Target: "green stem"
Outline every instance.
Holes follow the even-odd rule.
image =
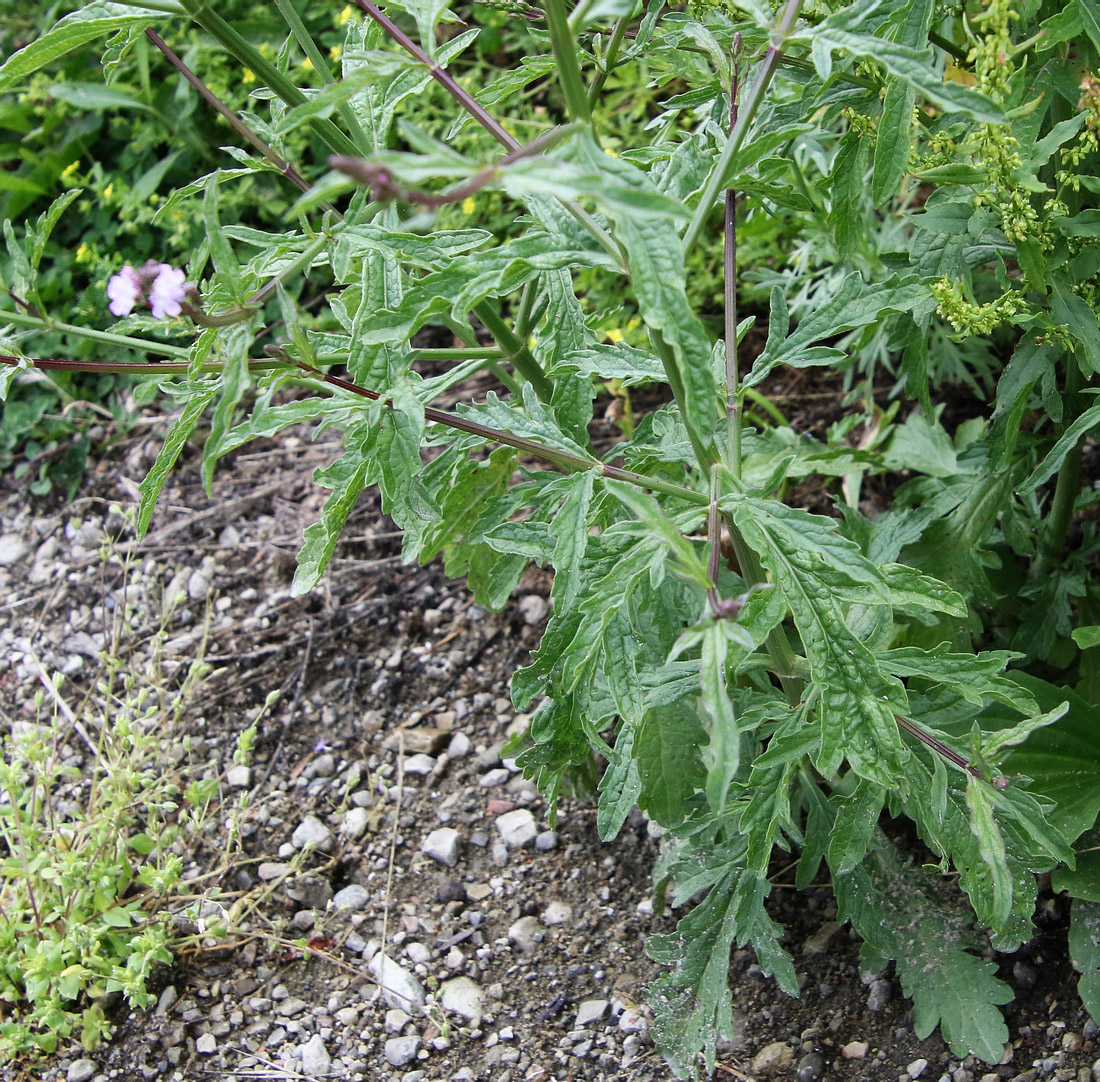
[[[0,315],[0,321],[44,331],[64,332],[96,341],[145,352],[158,353],[167,357],[189,357],[189,350],[159,342],[131,337],[74,325],[17,311],[2,311]]]
[[[301,254],[288,264],[269,280],[247,300],[246,307],[252,308],[261,305],[276,288],[277,284],[296,273],[301,269],[306,268],[329,243],[333,238],[329,233],[321,233]]]
[[[1081,467],[1084,448],[1087,437],[1086,432],[1066,456],[1059,470],[1049,514],[1040,542],[1037,556],[1030,570],[1030,577],[1036,579],[1051,573],[1061,562],[1066,541],[1080,490]],[[1078,362],[1072,354],[1066,353],[1066,375],[1063,399],[1068,406],[1077,407],[1084,381]],[[1063,432],[1080,411],[1074,407],[1072,415],[1061,425]]]
[[[527,346],[506,323],[491,301],[486,300],[477,305],[474,310],[486,328],[500,346],[517,370],[532,386],[539,398],[545,401],[549,401],[553,391],[553,385]]]
[[[329,85],[334,82],[329,73],[328,61],[322,53],[300,17],[291,0],[274,0],[298,43],[309,59],[323,84]],[[336,106],[337,112],[360,149],[360,153],[369,153],[372,147],[349,104],[345,101]]]
[[[184,17],[188,14],[179,3],[175,3],[170,0],[121,0],[126,6],[180,17]]]
[[[569,26],[564,0],[545,0],[544,7],[551,44],[557,67],[558,78],[562,89],[570,119],[586,123],[591,123],[591,108],[581,72],[576,44]]]
[[[715,448],[697,430],[686,407],[686,393],[677,362],[673,352],[659,331],[651,327],[650,332],[651,341],[662,363],[668,383],[679,406],[679,411],[700,468],[705,476],[709,474],[710,468],[718,458]]]
[[[739,112],[737,120],[718,161],[712,169],[683,239],[685,254],[690,251],[704,226],[713,206],[731,171],[749,128],[763,100],[768,87],[777,69],[785,40],[790,33],[802,4],[802,0],[788,0],[782,19],[776,28],[755,80]]]
[[[425,418],[429,423],[441,424],[495,443],[505,445],[564,469],[575,471],[594,470],[602,475],[705,507],[709,501],[707,494],[659,479],[604,464],[595,459],[552,448],[533,440],[508,433],[432,407],[425,407]],[[29,359],[0,354],[0,363],[17,366],[28,360],[36,369],[122,373],[128,372],[159,375],[186,374],[191,369],[187,363],[165,363],[161,364],[88,362],[54,359]],[[369,400],[385,401],[385,396],[300,361],[276,359],[248,361],[252,371],[292,367],[305,372],[309,378]],[[198,371],[219,371],[223,365],[212,363],[199,366]]]
[[[588,90],[587,98],[590,109],[594,107],[608,78],[615,67],[618,58],[618,54],[628,26],[632,20],[632,16],[627,16],[618,20],[609,41],[602,69],[595,76]]]
[[[304,104],[307,98],[295,84],[217,13],[210,8],[206,0],[182,0],[189,15],[243,65],[252,71],[289,106],[294,107]],[[313,117],[309,122],[319,136],[334,153],[354,155],[358,149],[353,141],[329,119]]]

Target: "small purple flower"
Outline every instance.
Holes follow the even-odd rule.
[[[111,277],[107,286],[107,294],[110,301],[109,310],[114,316],[123,317],[129,315],[134,308],[143,297],[144,285],[141,275],[131,265],[125,265],[119,273]]]
[[[191,287],[185,280],[185,272],[165,264],[161,264],[159,273],[152,284],[149,295],[149,300],[154,318],[174,317],[179,315]]]

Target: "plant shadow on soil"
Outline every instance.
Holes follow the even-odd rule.
[[[296,600],[289,591],[297,542],[321,504],[309,470],[334,452],[292,432],[237,455],[219,471],[212,500],[202,491],[194,452],[171,479],[152,532],[134,551],[149,610],[159,607],[156,584],[204,568],[211,592],[177,617],[168,647],[183,661],[197,648],[203,604],[211,615],[206,653],[217,673],[183,721],[200,774],[221,778],[225,808],[250,791],[240,855],[216,882],[222,906],[243,905],[239,925],[225,941],[205,939],[161,975],[161,1006],[145,1014],[116,1004],[117,1035],[90,1056],[96,1073],[117,1080],[247,1078],[461,1079],[527,1082],[672,1079],[647,1034],[620,1023],[617,1012],[637,1004],[656,969],[644,955],[645,936],[672,928],[672,918],[650,913],[651,868],[657,847],[637,814],[613,844],[599,841],[591,796],[566,796],[553,832],[543,802],[500,751],[509,734],[524,727],[508,703],[508,681],[538,642],[550,582],[532,569],[503,613],[486,612],[436,564],[414,569],[400,563],[400,540],[371,497],[360,501],[321,588]],[[804,993],[791,1000],[760,974],[751,950],[737,950],[732,958],[733,1039],[720,1047],[718,1078],[871,1079],[925,1078],[1089,1079],[1099,1054],[1066,957],[1064,900],[1048,896],[1038,912],[1035,938],[1017,955],[997,959],[1017,998],[1005,1009],[1012,1045],[1010,1061],[994,1067],[953,1056],[936,1033],[920,1041],[891,970],[878,983],[860,977],[858,941],[836,921],[829,889],[789,890],[790,870],[777,865],[769,911],[783,925]],[[76,505],[34,504],[13,488],[4,494],[4,519],[28,539],[27,567],[0,569],[11,627],[63,655],[72,618],[123,585],[122,568],[100,562],[64,533],[71,514],[104,526],[111,504],[129,504],[158,444],[152,433],[116,445],[87,477]],[[384,931],[393,957],[429,991],[464,975],[483,992],[480,1019],[431,1013],[404,1021],[380,995],[367,969]],[[261,725],[248,785],[234,790],[227,779],[238,732],[275,687],[283,696]],[[189,848],[187,875],[198,878],[219,867],[226,844],[223,811]],[[508,809],[532,811],[538,834],[517,848],[503,844],[497,817]],[[72,1049],[56,1060],[4,1070],[4,1079],[61,1079],[84,1053]],[[453,867],[421,852],[425,836],[445,825],[460,835]],[[20,717],[34,688],[0,679],[0,712]],[[304,854],[290,839],[310,815],[329,833],[321,850]],[[327,1075],[301,1057],[312,1036],[331,1062]],[[334,909],[333,895],[358,886],[352,908]],[[34,553],[52,536],[60,545],[48,558]]]

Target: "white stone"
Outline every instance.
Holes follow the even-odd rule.
[[[509,848],[520,848],[534,841],[538,831],[533,813],[527,809],[517,809],[505,813],[499,816],[496,821],[496,827],[502,839]]]
[[[403,1010],[396,1008],[392,1008],[386,1011],[384,1022],[384,1027],[386,1032],[392,1034],[400,1034],[403,1030],[405,1026],[411,1019],[410,1015]]]
[[[472,745],[469,737],[463,732],[456,732],[452,738],[446,750],[449,758],[454,759],[461,758],[469,754]]]
[[[74,1061],[69,1067],[66,1076],[68,1082],[85,1082],[94,1076],[98,1069],[97,1062],[87,1058],[81,1058]]]
[[[928,1066],[928,1059],[920,1058],[915,1060],[907,1066],[906,1070],[912,1079],[917,1079],[922,1075]]]
[[[414,941],[408,943],[405,948],[406,955],[413,964],[426,964],[432,959],[432,951],[424,944],[420,942]]]
[[[443,827],[432,831],[425,838],[421,845],[421,849],[427,856],[448,867],[454,867],[458,859],[461,842],[460,835],[456,829],[449,827]]]
[[[572,908],[565,902],[558,900],[553,900],[547,906],[540,918],[543,924],[551,926],[566,924],[572,920],[573,914]]]
[[[311,815],[306,817],[294,831],[291,837],[291,844],[298,849],[310,847],[327,852],[332,849],[334,838],[333,831],[316,817]]]
[[[408,1011],[413,1008],[424,1006],[426,999],[425,992],[416,977],[398,963],[379,952],[368,963],[369,970],[379,984],[384,1000],[392,1007]]]
[[[384,1054],[388,1063],[396,1067],[401,1067],[411,1062],[416,1057],[419,1046],[419,1039],[416,1035],[394,1037],[387,1039],[384,1046]]]
[[[361,910],[365,908],[369,901],[369,893],[362,885],[352,884],[337,892],[331,901],[336,909],[344,909]]]
[[[0,535],[0,565],[6,566],[15,563],[24,556],[27,551],[27,547],[20,536],[15,534]],[[77,1062],[86,1062],[78,1060]]]
[[[200,570],[196,570],[188,577],[187,588],[187,593],[190,600],[198,602],[204,600],[210,591],[211,585],[210,579]]]
[[[607,1012],[609,1004],[606,999],[598,999],[583,1001],[579,1006],[573,1028],[579,1029],[583,1027],[602,1020]]]
[[[548,602],[539,595],[529,594],[520,599],[518,606],[520,612],[528,626],[536,626],[542,623],[546,616],[549,608]]]
[[[648,1020],[642,1008],[632,1006],[624,1009],[618,1018],[618,1027],[622,1033],[637,1033],[648,1029]]]
[[[322,1038],[318,1034],[314,1034],[306,1043],[301,1046],[301,1055],[302,1073],[309,1078],[317,1078],[330,1076],[331,1070],[331,1058]]]
[[[356,806],[349,809],[344,816],[340,826],[340,833],[352,839],[358,839],[365,833],[369,822],[369,814],[366,808]]]
[[[217,1045],[215,1037],[211,1033],[207,1033],[200,1036],[196,1041],[195,1047],[197,1052],[201,1054],[213,1054],[217,1049]]]
[[[249,788],[251,785],[251,770],[248,766],[242,765],[236,765],[227,770],[226,777],[227,784],[234,788]]]
[[[481,1019],[482,1005],[485,993],[481,986],[468,977],[458,977],[442,983],[439,993],[439,1001],[445,1010],[455,1013],[476,1023]]]
[[[530,953],[534,951],[542,937],[542,929],[537,919],[531,915],[515,921],[509,928],[507,935],[508,940],[525,953]]]
[[[284,877],[290,872],[290,865],[286,863],[272,862],[262,862],[257,869],[257,875],[262,880],[267,881]]]
[[[436,760],[431,756],[422,753],[418,753],[407,757],[404,761],[404,770],[406,774],[423,775],[428,775],[433,771],[436,765]]]

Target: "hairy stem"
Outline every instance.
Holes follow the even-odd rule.
[[[724,249],[724,342],[726,379],[725,398],[727,421],[727,463],[735,478],[741,478],[741,412],[740,408],[737,330],[737,254],[736,191],[727,188],[725,196]],[[734,58],[730,92],[730,130],[732,135],[737,123],[739,102],[739,76],[737,64],[741,43],[739,33],[734,40]]]
[[[147,38],[169,61],[202,97],[210,105],[226,120],[240,136],[257,150],[303,193],[309,190],[309,185],[294,168],[261,139],[230,109],[225,105],[162,39],[154,30],[148,28],[145,32]]]
[[[802,5],[802,0],[789,0],[759,68],[756,78],[739,110],[739,115],[718,161],[711,172],[683,238],[685,253],[694,245],[730,172],[750,126],[763,100],[768,87],[778,67],[785,40],[790,33]]]
[[[174,358],[186,358],[189,354],[189,349],[179,347],[151,340],[141,339],[109,332],[96,330],[16,311],[2,311],[0,315],[0,321],[45,331],[63,332],[95,341]]]
[[[555,58],[559,80],[571,120],[587,123],[591,122],[591,109],[587,92],[585,88],[578,58],[576,44],[569,26],[564,0],[545,0],[544,7],[552,50]]]
[[[588,91],[588,101],[590,109],[594,107],[608,78],[615,68],[622,42],[629,24],[632,20],[630,16],[625,16],[617,21],[608,44],[602,68],[593,79]]]

